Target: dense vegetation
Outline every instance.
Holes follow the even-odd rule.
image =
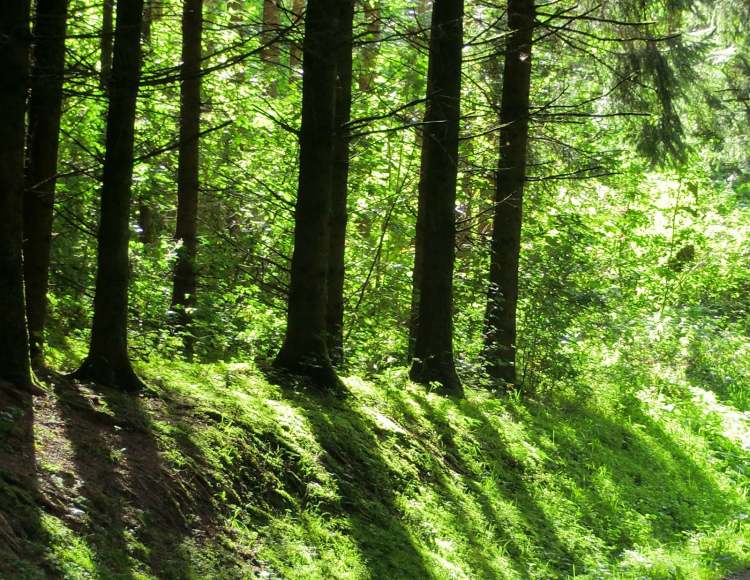
[[[14,0],[4,5],[0,32],[0,576],[94,578],[372,577],[377,578],[718,577],[750,566],[750,357],[750,166],[748,159],[750,76],[747,2],[705,1],[363,0]]]

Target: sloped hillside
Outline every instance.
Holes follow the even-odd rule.
[[[351,396],[343,400],[324,398],[248,365],[192,365],[156,360],[140,368],[151,389],[138,399],[80,384],[54,374],[44,377],[48,395],[34,398],[33,413],[24,413],[25,396],[4,398],[0,415],[0,575],[4,578],[515,578],[715,578],[750,565],[750,503],[747,498],[750,439],[747,416],[710,393],[682,382],[643,384],[623,395],[603,370],[597,385],[564,385],[544,393],[502,396],[469,389],[466,401],[448,400],[409,383],[399,370],[371,380],[346,379]]]

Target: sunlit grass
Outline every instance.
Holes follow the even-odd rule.
[[[175,477],[188,482],[198,473],[211,492],[206,500],[217,517],[210,537],[184,543],[177,557],[191,560],[182,569],[196,578],[213,576],[230,557],[245,560],[236,568],[272,577],[335,578],[718,578],[726,571],[750,566],[750,534],[746,471],[750,457],[736,409],[725,402],[709,404],[687,385],[666,389],[645,384],[622,390],[619,376],[599,369],[595,387],[564,383],[543,394],[505,397],[470,389],[466,400],[454,402],[409,383],[403,370],[393,370],[373,380],[347,379],[352,396],[344,402],[295,388],[272,385],[253,364],[199,365],[156,359],[139,366],[151,389],[143,401],[161,456]],[[53,541],[50,556],[58,570],[76,570],[71,577],[101,574],[102,559],[89,548],[85,536],[54,518],[44,522]],[[132,572],[149,570],[137,531],[127,539]]]

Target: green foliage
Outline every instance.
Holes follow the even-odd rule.
[[[724,572],[750,565],[750,532],[746,469],[750,462],[750,425],[732,408],[659,364],[590,362],[585,383],[562,381],[542,398],[514,396],[504,399],[473,388],[461,402],[426,392],[406,380],[404,369],[393,369],[372,380],[346,379],[352,395],[344,402],[307,393],[303,385],[280,387],[267,381],[260,370],[248,364],[197,365],[153,359],[139,368],[151,387],[138,412],[126,396],[104,393],[107,405],[126,433],[146,429],[157,445],[172,489],[188,496],[180,500],[193,532],[172,548],[180,527],[144,517],[121,537],[113,528],[94,537],[53,516],[41,516],[48,537],[45,564],[72,577],[103,577],[123,569],[143,578],[160,577],[158,570],[180,570],[179,578],[219,577],[219,570],[252,570],[267,577],[346,578],[534,578],[581,577],[718,578]],[[112,489],[109,501],[126,515],[140,500]],[[42,458],[65,445],[47,441],[37,445]],[[72,405],[78,396],[62,394],[61,405]],[[128,452],[119,460],[127,473]],[[93,421],[97,416],[81,415],[78,420]],[[36,562],[23,563],[33,572]]]
[[[346,402],[315,398],[300,385],[280,388],[261,373],[282,340],[296,188],[301,70],[287,66],[301,27],[291,28],[281,43],[281,65],[271,67],[259,59],[262,2],[206,1],[203,121],[197,303],[191,332],[196,338],[196,364],[181,363],[181,337],[172,333],[171,270],[179,248],[173,241],[177,128],[180,1],[163,0],[162,16],[151,23],[138,113],[131,224],[130,343],[133,357],[153,390],[136,404],[116,394],[93,404],[97,421],[118,421],[149,437],[169,476],[167,488],[185,503],[192,536],[159,521],[158,510],[136,506],[130,528],[105,531],[117,500],[87,499],[98,521],[75,524],[61,514],[37,514],[33,499],[0,473],[0,511],[19,514],[37,551],[23,560],[0,545],[0,573],[5,562],[33,579],[51,570],[70,577],[167,577],[212,577],[497,578],[712,578],[750,564],[747,489],[750,408],[749,311],[750,168],[747,155],[749,81],[746,6],[728,2],[562,2],[541,6],[533,54],[532,109],[521,262],[518,361],[522,384],[506,398],[497,398],[481,367],[483,319],[496,168],[505,7],[467,1],[455,288],[455,338],[459,372],[470,387],[467,401],[446,400],[408,383],[404,377],[419,164],[429,2],[379,1],[380,31],[367,30],[364,11],[357,11],[356,38],[383,41],[355,49],[355,78],[372,62],[373,86],[354,93],[347,243],[345,368],[352,397]],[[52,263],[47,362],[54,368],[72,368],[83,352],[90,324],[106,97],[98,81],[101,4],[72,0]],[[43,455],[56,446],[56,431],[35,427],[43,478],[61,477],[64,461]],[[91,450],[101,469],[125,469],[131,460],[126,448],[99,441]],[[0,411],[0,451],[16,436],[20,413],[12,405]],[[62,409],[79,409],[87,401],[70,393],[55,395]]]

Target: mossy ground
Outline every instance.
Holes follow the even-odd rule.
[[[624,394],[620,378],[601,367],[598,375],[587,376],[587,386],[569,383],[543,393],[501,396],[468,387],[466,400],[447,399],[408,382],[402,369],[369,380],[345,379],[352,396],[343,400],[317,395],[296,384],[279,385],[250,363],[201,365],[154,359],[138,366],[150,389],[137,399],[73,382],[53,374],[45,378],[49,395],[35,399],[33,414],[23,412],[23,400],[4,400],[0,427],[0,576],[4,578],[246,578],[720,578],[728,572],[750,567],[749,429],[747,415],[684,380],[646,380]]]

